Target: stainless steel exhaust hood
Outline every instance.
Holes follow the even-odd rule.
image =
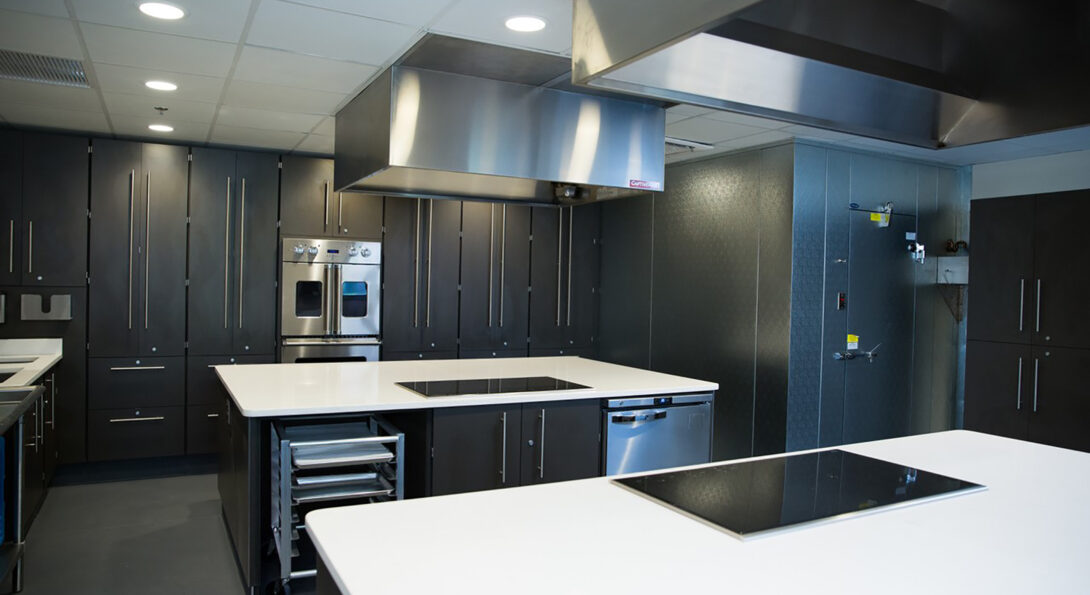
[[[964,145],[1090,124],[1090,38],[1090,3],[1061,0],[1039,3],[1016,0],[686,0],[672,3],[653,0],[574,0],[572,77],[575,84],[761,116],[930,148]]]
[[[596,93],[571,91],[568,59],[434,35],[427,36],[336,114],[335,185],[338,189],[394,195],[493,200],[521,200],[542,203],[568,203],[615,197],[636,191],[661,190],[664,176],[665,117],[661,102]]]

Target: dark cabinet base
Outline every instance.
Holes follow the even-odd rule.
[[[179,455],[184,453],[185,407],[147,407],[141,408],[94,410],[88,412],[88,459],[94,461]]]
[[[221,405],[204,405],[192,405],[186,407],[186,441],[185,454],[209,454],[217,451],[218,441],[218,431],[219,417],[223,414]]]

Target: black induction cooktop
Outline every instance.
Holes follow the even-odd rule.
[[[426,397],[437,397],[463,395],[496,394],[586,389],[591,387],[551,377],[539,376],[532,377],[449,380],[401,382],[395,384]]]
[[[982,485],[835,449],[824,451],[618,479],[614,482],[720,528],[742,539],[878,510],[887,509],[984,489]]]

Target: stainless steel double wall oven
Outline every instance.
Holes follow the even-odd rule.
[[[281,362],[375,361],[379,359],[381,309],[381,243],[376,241],[299,238],[285,237],[282,241],[281,338]]]

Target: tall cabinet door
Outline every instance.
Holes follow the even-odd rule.
[[[172,356],[185,354],[186,274],[186,254],[182,247],[186,245],[188,200],[188,151],[187,147],[153,144],[144,144],[141,210],[143,237],[138,243],[143,246],[140,294],[143,298],[139,308],[141,315],[138,324],[141,331],[140,353],[144,355]]]
[[[435,409],[433,416],[432,444],[434,449],[432,464],[432,495],[453,494],[520,485],[521,405],[509,406],[458,407]]]
[[[22,162],[23,156],[22,133],[14,130],[1,130],[0,135],[0,285],[18,285],[21,279],[22,217]]]
[[[1027,203],[1034,203],[1033,227],[1035,231],[1032,255],[1035,275],[1033,293],[1037,301],[1031,317],[1027,317],[1027,323],[1032,323],[1033,343],[1037,345],[1090,348],[1090,318],[1085,311],[1090,292],[1090,277],[1085,268],[1090,259],[1090,245],[1085,236],[1085,223],[1090,217],[1090,191],[1076,191],[1041,197],[1034,200],[1020,199]],[[979,315],[975,310],[978,291],[974,286],[973,299],[974,316]],[[979,246],[974,230],[974,253]]]
[[[420,228],[422,200],[398,197],[387,197],[384,218],[385,233],[383,239],[383,295],[382,318],[383,352],[399,351],[414,352],[422,350],[422,333],[419,320],[419,302],[421,277],[419,257],[422,247]]]
[[[521,485],[590,478],[600,475],[601,436],[601,409],[598,400],[586,401],[543,403],[530,403],[522,405],[522,438]]]
[[[142,144],[133,142],[106,140],[95,140],[91,182],[90,267],[88,339],[91,357],[135,355],[139,349],[139,336],[142,325],[142,260],[140,250],[143,238],[142,211],[143,193]]]
[[[969,283],[972,290],[971,313],[967,321],[967,335],[969,339],[1018,343],[1029,343],[1035,323],[1034,230],[1034,200],[1019,197],[973,201],[971,209],[972,248],[970,252]]]
[[[1090,396],[1086,389],[1085,375],[1090,366],[1090,350],[1059,348],[1048,346],[1033,346],[1032,387],[1028,395],[1027,406],[1030,411],[1029,440],[1059,447],[1090,452],[1090,434],[1087,430],[1090,425]]]
[[[462,293],[460,317],[461,349],[465,351],[486,350],[526,350],[528,316],[529,258],[529,207],[496,203],[466,202],[463,206]]]
[[[563,235],[562,216],[566,213],[565,209],[549,207],[537,207],[532,209],[531,222],[532,226],[531,271],[531,283],[529,329],[531,349],[561,349],[565,340],[563,285],[565,270],[562,255]]]
[[[278,256],[276,227],[279,177],[277,156],[272,154],[239,152],[237,156],[238,200],[235,205],[234,243],[236,251],[233,261],[236,293],[233,297],[235,322],[232,353],[247,354],[271,354],[275,352],[276,286]]]
[[[233,334],[232,296],[236,286],[231,266],[234,251],[230,235],[233,210],[238,200],[235,189],[235,152],[215,149],[194,148],[192,153],[190,193],[190,211],[188,333],[190,352],[197,355],[231,354]]]
[[[23,181],[24,259],[23,284],[45,286],[86,286],[88,221],[87,223],[89,160],[87,138],[33,133],[24,133]]]
[[[600,283],[600,232],[601,206],[597,204],[568,208],[568,234],[566,282],[565,310],[562,314],[566,332],[565,348],[590,348],[595,344],[598,325],[598,290]]]
[[[335,220],[337,235],[366,239],[376,239],[381,238],[382,232],[383,210],[383,198],[379,196],[352,192],[337,193]]]
[[[328,159],[311,158],[294,156],[284,156],[282,164],[280,215],[280,229],[282,235],[310,237],[336,234],[334,207],[336,195],[333,191],[333,161]]]
[[[1019,439],[1027,439],[1029,413],[1032,409],[1035,369],[1030,347],[1026,345],[968,340],[966,356],[965,402],[964,425],[966,429]]]
[[[428,199],[424,201],[424,247],[421,271],[422,279],[421,312],[422,342],[421,349],[427,351],[454,351],[458,348],[459,332],[459,268],[461,245],[462,205],[461,201]]]

